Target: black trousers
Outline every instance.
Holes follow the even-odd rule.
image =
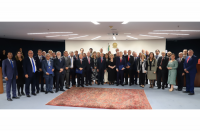
[[[84,71],[82,71],[82,74],[78,74],[77,72],[77,80],[78,86],[82,85],[83,87],[84,83]]]
[[[58,72],[55,72],[56,77],[55,78],[56,78],[56,91],[58,91],[59,90],[59,87],[60,87],[60,90],[62,90],[64,85],[64,74]],[[60,86],[59,86],[60,85]]]
[[[182,90],[184,82],[184,76],[182,76],[182,72],[177,72],[177,76],[178,86],[178,90]]]
[[[140,83],[139,81],[140,85],[145,85],[145,77],[146,73],[141,73],[140,71],[139,75],[139,79]]]
[[[129,67],[129,69],[126,68],[124,72],[125,72],[125,84],[128,84],[128,74],[129,76],[129,81],[131,85],[132,75],[132,71]]]
[[[37,91],[40,91],[39,84],[40,78],[41,80],[41,91],[44,91],[43,85],[44,87],[44,81],[43,72],[38,72],[37,70],[36,75],[36,87]]]
[[[157,85],[159,89],[161,86],[161,77],[162,79],[162,86],[163,88],[166,84],[167,86],[167,76],[168,78],[167,73],[168,70],[166,69],[161,69],[163,70],[158,69],[157,72]]]
[[[98,75],[98,84],[102,83],[103,85],[104,74],[104,70],[99,70]]]
[[[30,95],[30,83],[31,85],[31,93],[34,94],[35,92],[36,78],[36,73],[33,73],[31,77],[30,76],[27,78],[25,78],[26,84],[25,85],[25,89],[26,95]]]
[[[72,86],[75,85],[75,77],[76,73],[75,75],[75,69],[70,69],[70,75],[72,79],[71,78],[72,84]],[[70,77],[69,78],[70,80]]]
[[[132,73],[132,82],[131,80],[132,84],[137,84],[138,73],[137,70],[133,70]]]
[[[148,84],[147,74],[146,73],[145,78],[146,84]]]
[[[92,71],[93,70],[89,69],[87,70],[86,71],[86,84],[91,84],[91,77]]]

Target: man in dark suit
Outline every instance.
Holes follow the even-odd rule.
[[[59,86],[60,87],[60,91],[66,91],[63,89],[64,83],[64,73],[65,63],[65,59],[63,58],[61,58],[61,52],[59,51],[56,52],[57,57],[58,58],[54,59],[55,76],[56,80],[56,94],[59,90]]]
[[[87,86],[89,85],[87,84],[92,85],[91,83],[91,79],[92,69],[94,69],[94,64],[93,60],[90,55],[90,52],[87,52],[87,57],[85,58],[86,68],[86,86]]]
[[[123,82],[124,84],[124,70],[126,67],[126,60],[123,56],[123,53],[121,52],[120,51],[119,56],[116,60],[116,64],[117,78],[117,87],[119,84],[119,79],[120,77],[120,82],[122,86],[124,86]],[[121,69],[118,68],[122,65],[123,65],[123,68]]]
[[[179,58],[177,58],[178,63],[177,74],[178,88],[177,90],[180,91],[182,91],[184,80],[184,74],[185,76],[184,67],[184,63],[185,59],[183,58],[183,54],[181,51],[179,54]]]
[[[3,60],[2,66],[3,76],[5,78],[6,82],[6,89],[7,99],[8,101],[12,101],[10,93],[11,91],[11,85],[12,87],[12,98],[15,99],[19,99],[19,97],[17,97],[16,92],[16,79],[18,79],[18,74],[17,70],[16,61],[14,60],[12,60],[13,54],[10,52],[8,52],[8,56],[7,54],[8,59]]]
[[[162,56],[160,57],[159,58],[157,64],[158,68],[157,79],[157,85],[159,90],[161,87],[161,77],[162,79],[162,89],[165,89],[165,85],[167,85],[167,78],[165,77],[169,77],[165,74],[169,74],[166,72],[168,72],[167,67],[168,61],[168,57],[165,56],[165,52],[162,52]]]
[[[187,95],[194,95],[194,83],[195,77],[197,72],[196,65],[198,62],[198,58],[194,55],[193,55],[194,53],[192,49],[191,49],[189,50],[188,51],[188,55],[185,60],[184,63],[184,70],[186,73],[186,91],[183,92],[186,93],[190,93]]]
[[[99,58],[97,60],[97,65],[98,79],[98,84],[99,86],[101,82],[102,86],[104,84],[103,81],[104,77],[104,73],[106,70],[106,61],[104,57],[102,56],[105,54],[101,53]]]
[[[76,66],[76,60],[74,56],[73,51],[70,52],[70,57],[69,57],[71,62],[70,69],[70,74],[72,82],[72,86],[75,87],[75,78],[76,72],[75,74]]]
[[[39,81],[41,81],[41,92],[45,92],[43,87],[44,83],[44,79],[42,69],[42,61],[46,59],[44,58],[46,57],[42,56],[42,50],[40,49],[38,49],[38,55],[34,57],[34,58],[36,62],[37,69],[36,74],[36,86],[37,92],[38,94],[40,90],[39,87]]]
[[[133,60],[133,56],[131,56],[131,50],[128,50],[128,55],[125,56],[126,61],[127,65],[126,63],[125,76],[125,85],[128,85],[128,74],[130,78],[129,80],[130,84],[129,82],[129,86],[131,86],[132,74]],[[127,64],[130,63],[130,66]]]
[[[81,54],[79,54],[79,59],[76,60],[76,68],[81,71],[82,71],[82,74],[77,73],[77,83],[78,83],[77,87],[79,87],[81,85],[83,88],[84,86],[84,74],[86,65],[86,61],[83,59],[83,55]]]
[[[53,60],[50,59],[50,55],[48,52],[46,55],[46,59],[42,61],[42,67],[43,75],[45,79],[46,85],[46,90],[45,94],[48,94],[48,92],[53,93],[55,92],[52,91],[53,85],[53,81],[54,71],[54,67]],[[51,71],[48,71],[48,69],[51,69]]]
[[[66,84],[64,85],[66,85],[66,89],[71,89],[69,88],[70,84],[70,77],[69,79],[70,73],[70,69],[69,69],[71,65],[71,61],[69,56],[68,55],[68,51],[64,51],[63,53],[63,57],[65,60],[65,65],[64,72],[65,76],[64,74],[64,79],[66,80]]]
[[[134,50],[133,55],[133,59],[132,72],[132,80],[131,81],[133,85],[136,84],[137,86],[137,80],[138,76],[137,65],[138,61],[137,54]],[[135,76],[135,80],[134,78]]]
[[[30,85],[31,83],[31,94],[35,96],[36,96],[35,92],[36,80],[36,76],[37,68],[36,61],[33,57],[33,52],[34,51],[30,50],[28,52],[28,57],[24,59],[23,63],[23,67],[25,78],[26,83],[25,86],[25,90],[27,97],[30,97],[30,90],[29,92]]]
[[[146,50],[146,55],[145,53],[146,59],[147,61],[149,57],[149,52],[150,51]],[[147,74],[146,72],[145,77],[146,84],[148,84]]]

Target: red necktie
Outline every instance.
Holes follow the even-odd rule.
[[[128,62],[129,60],[129,55],[128,57]]]
[[[80,59],[80,61],[82,65],[82,61]]]
[[[162,64],[163,59],[162,57],[161,66]]]
[[[90,65],[90,58],[88,58],[88,61]]]
[[[187,62],[188,64],[188,62],[190,58],[191,57],[188,57]]]
[[[101,59],[101,64],[102,62],[102,57]]]
[[[120,64],[122,61],[120,57],[120,59]]]

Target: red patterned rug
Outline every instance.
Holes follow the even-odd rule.
[[[79,87],[72,87],[72,88],[64,92],[46,104],[46,105],[61,106],[83,107],[94,108],[114,109],[152,109],[152,108],[147,98],[143,89],[126,89],[106,88],[99,88],[83,87],[85,88]]]

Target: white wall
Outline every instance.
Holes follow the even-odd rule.
[[[84,48],[84,52],[86,53],[89,49],[89,48],[93,48],[93,51],[98,51],[99,53],[100,48],[103,48],[103,53],[107,53],[108,51],[108,42],[110,45],[110,49],[113,54],[115,53],[115,49],[112,45],[114,42],[117,43],[118,47],[120,51],[128,50],[135,51],[138,53],[143,49],[147,50],[151,52],[155,52],[155,49],[159,49],[161,51],[165,51],[166,45],[166,40],[164,39],[160,39],[156,40],[143,40],[125,41],[107,41],[103,40],[95,41],[91,40],[87,41],[70,41],[66,40],[65,43],[65,50],[68,51],[73,51],[78,50],[80,53],[80,48]]]

